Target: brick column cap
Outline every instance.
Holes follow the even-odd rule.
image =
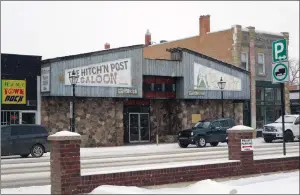
[[[62,130],[64,131],[60,131],[52,135],[48,136],[48,140],[53,141],[60,141],[77,140],[81,140],[81,135],[77,133],[68,131],[66,130]]]
[[[240,132],[238,133],[243,132],[253,132],[254,130],[254,128],[246,126],[240,125],[236,125],[238,126],[235,126],[229,129],[227,129],[227,132]]]

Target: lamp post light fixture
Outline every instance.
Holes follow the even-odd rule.
[[[77,83],[79,76],[75,71],[74,69],[70,75],[69,74],[69,79],[73,89],[72,104],[70,106],[70,111],[73,113],[70,113],[70,117],[72,117],[70,121],[70,125],[72,133],[73,132],[75,132],[75,87]]]
[[[221,90],[221,94],[222,104],[222,118],[224,118],[224,112],[223,97],[223,91],[225,87],[226,83],[226,82],[222,80],[222,76],[219,82],[218,81],[218,86]]]

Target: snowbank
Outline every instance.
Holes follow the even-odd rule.
[[[130,187],[124,186],[119,186],[103,185],[93,190],[90,194],[299,194],[299,170],[293,172],[272,174],[264,176],[264,175],[233,180],[229,180],[224,182],[218,182],[211,180],[203,180],[185,187],[171,188],[150,189],[142,188],[131,186]],[[17,188],[5,189],[1,189],[1,194],[50,194],[50,185],[46,186],[37,186]]]

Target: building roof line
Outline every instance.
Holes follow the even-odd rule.
[[[138,44],[140,45],[136,45],[121,47],[115,48],[103,50],[90,52],[78,54],[65,56],[53,58],[42,60],[42,64],[50,63],[55,62],[61,61],[64,60],[68,60],[81,57],[90,57],[96,55],[101,55],[111,53],[113,52],[124,51],[132,49],[143,48],[144,46],[144,44]]]
[[[234,69],[238,71],[243,72],[247,74],[250,74],[250,72],[241,68],[225,62],[211,57],[195,51],[185,48],[179,47],[175,47],[177,48],[171,48],[166,50],[169,52],[184,51],[186,52],[200,57],[208,60],[213,61],[217,63],[219,63],[228,67]]]

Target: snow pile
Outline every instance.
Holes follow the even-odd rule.
[[[254,131],[254,129],[250,127],[241,125],[238,125],[233,127],[227,130],[231,131]]]
[[[54,134],[49,136],[50,137],[62,137],[66,136],[67,137],[76,136],[80,136],[80,134],[73,132],[68,131],[66,130],[62,130],[64,131],[60,131]]]
[[[230,194],[230,192],[234,192],[235,191],[233,187],[228,185],[216,182],[209,179],[210,180],[204,180],[188,186],[187,187],[177,188],[171,188],[151,189],[147,189],[135,187],[117,186],[119,187],[107,185],[100,186],[91,192],[90,194]]]
[[[185,187],[159,188],[161,189],[148,189],[131,186],[129,187],[123,186],[119,186],[103,185],[93,190],[90,194],[299,194],[299,170],[293,172],[272,174],[265,176],[264,175],[220,182],[217,182],[209,179],[198,182]],[[5,189],[1,189],[1,194],[50,194],[50,185],[46,186],[37,186],[17,188]]]

